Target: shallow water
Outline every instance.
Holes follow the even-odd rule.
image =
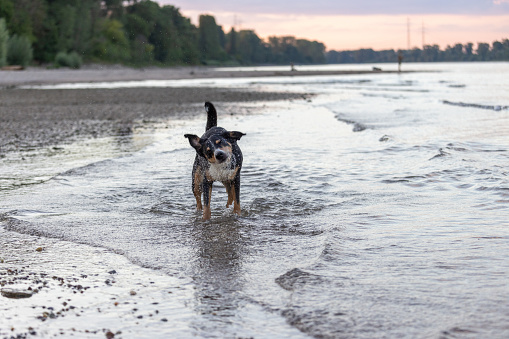
[[[419,66],[440,72],[351,76],[254,79],[239,80],[230,86],[301,91],[321,94],[308,102],[259,103],[262,115],[230,115],[225,104],[217,103],[220,126],[248,133],[239,143],[244,154],[241,195],[243,211],[239,218],[225,208],[226,194],[220,184],[212,192],[212,221],[202,222],[190,188],[194,152],[182,134],[201,134],[206,120],[188,121],[154,133],[152,139],[128,153],[105,151],[100,159],[84,156],[78,166],[69,159],[61,172],[49,161],[47,174],[56,171],[60,174],[39,184],[21,185],[0,190],[2,225],[7,229],[106,248],[129,259],[132,263],[166,273],[192,286],[183,307],[190,315],[184,323],[189,334],[204,337],[240,337],[247,336],[351,338],[438,337],[504,338],[509,336],[509,171],[509,63],[486,64],[440,64]],[[100,144],[83,146],[83,150],[110,148]],[[15,171],[9,165],[3,172]],[[119,140],[107,140],[111,146]]]

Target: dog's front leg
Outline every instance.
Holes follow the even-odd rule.
[[[235,177],[233,184],[232,193],[233,191],[233,198],[234,206],[233,210],[235,214],[239,215],[241,214],[240,199],[240,171],[238,171]]]
[[[196,201],[197,210],[200,211],[202,210],[202,204],[201,200],[203,181],[203,174],[199,170],[195,168],[193,171],[192,184],[192,188]]]
[[[232,204],[234,199],[233,198],[234,195],[233,190],[233,186],[231,182],[227,181],[222,183],[225,186],[228,197],[226,206],[227,208]]]
[[[202,187],[204,204],[203,211],[203,220],[205,221],[210,219],[211,217],[211,210],[210,206],[211,200],[212,185],[212,181],[208,181],[207,179],[204,179]]]

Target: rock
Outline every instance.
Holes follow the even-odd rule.
[[[32,297],[31,296],[35,293],[32,291],[25,290],[23,291],[10,288],[7,288],[0,290],[1,295],[7,298],[16,299],[20,299]]]

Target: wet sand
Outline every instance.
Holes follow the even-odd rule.
[[[75,141],[81,138],[91,138],[114,135],[124,135],[131,132],[134,124],[147,124],[170,119],[185,119],[204,116],[203,103],[207,101],[228,103],[230,115],[244,112],[234,103],[261,101],[305,99],[311,96],[303,93],[266,92],[217,88],[148,88],[100,89],[47,90],[8,88],[0,90],[0,155],[9,152],[30,149],[36,147],[57,145],[62,143]]]
[[[82,82],[102,82],[144,80],[162,80],[227,77],[245,77],[278,75],[282,72],[219,72],[209,68],[157,68],[135,69],[118,66],[109,66],[105,67],[94,65],[79,70],[30,68],[23,71],[0,71],[0,156],[8,152],[75,141],[77,139],[129,133],[134,123],[139,122],[149,123],[156,120],[172,118],[176,119],[187,118],[204,113],[202,107],[204,101],[223,102],[233,103],[238,102],[280,100],[306,98],[300,93],[279,93],[257,92],[246,90],[233,91],[229,89],[213,88],[157,88],[109,89],[49,90],[23,89],[19,86]]]

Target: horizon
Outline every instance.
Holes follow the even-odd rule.
[[[255,31],[257,35],[264,39],[270,36],[293,36],[304,39],[320,41],[325,44],[328,50],[354,50],[368,48],[379,50],[423,48],[424,45],[438,45],[442,50],[449,45],[472,43],[476,46],[478,42],[489,43],[509,38],[509,0],[455,0],[444,3],[437,0],[425,1],[384,0],[373,4],[360,0],[355,3],[320,0],[311,3],[297,0],[290,6],[284,1],[278,0],[249,3],[238,2],[232,3],[224,1],[208,2],[200,0],[156,0],[161,5],[172,5],[180,9],[181,13],[197,25],[199,14],[209,14],[214,16],[217,23],[227,32],[233,27],[237,30],[250,29]]]

